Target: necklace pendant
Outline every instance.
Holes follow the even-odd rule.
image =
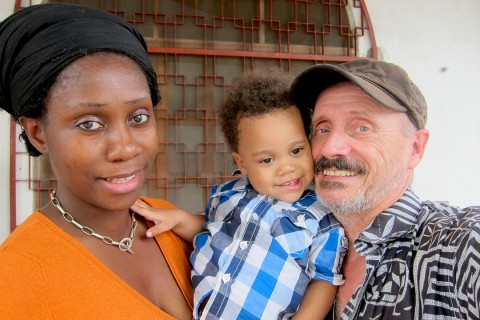
[[[50,196],[52,204],[57,208],[67,222],[72,224],[86,234],[90,236],[93,236],[101,240],[108,245],[118,246],[119,250],[122,252],[128,252],[131,254],[135,254],[131,249],[135,235],[135,231],[137,226],[137,222],[135,218],[135,211],[130,211],[131,221],[132,221],[131,226],[130,237],[125,238],[118,242],[114,241],[110,238],[96,233],[92,229],[77,222],[73,216],[64,209],[60,202],[56,197],[56,190],[53,190]]]
[[[132,243],[133,243],[132,239],[128,238],[125,238],[121,240],[118,245],[120,251],[125,252],[129,252],[130,254],[134,254],[134,253],[131,249]]]

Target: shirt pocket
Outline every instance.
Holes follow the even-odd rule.
[[[284,216],[276,219],[272,225],[271,232],[273,238],[281,245],[288,255],[295,259],[304,259],[308,258],[309,247],[312,243],[312,236],[308,229],[298,225],[298,224],[302,225],[303,222],[289,216]]]

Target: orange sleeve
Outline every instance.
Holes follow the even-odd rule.
[[[48,309],[49,304],[45,290],[45,280],[42,273],[41,268],[38,264],[27,257],[2,251],[0,254],[0,312],[2,319],[18,320],[23,319],[53,319],[52,314]],[[30,306],[27,308],[11,308],[12,304],[14,306]]]

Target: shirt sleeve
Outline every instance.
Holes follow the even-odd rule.
[[[330,215],[326,215],[322,219],[319,230],[316,236],[314,237],[309,255],[309,265],[308,272],[312,279],[325,281],[334,285],[340,285],[344,283],[344,278],[341,272],[341,267],[346,251],[348,242],[345,236],[344,230],[339,223],[333,220]]]
[[[19,319],[53,319],[45,293],[45,284],[41,268],[37,263],[26,257],[20,254],[9,252],[0,252],[0,314],[2,319],[9,319],[14,320]]]
[[[194,291],[194,307],[193,314],[195,319],[199,319],[199,308],[205,299],[209,297],[214,289],[216,277],[219,271],[219,268],[217,264],[213,262],[214,253],[211,242],[212,242],[212,237],[209,231],[203,231],[195,236],[193,242],[194,246],[194,250],[191,256],[190,261],[192,268],[191,278]],[[216,209],[219,199],[213,195],[217,192],[218,186],[214,186],[208,201],[205,212],[207,226],[217,219],[216,214]]]
[[[456,277],[455,286],[455,296],[458,298],[461,309],[465,314],[466,318],[471,319],[478,319],[479,313],[480,282],[478,276],[478,267],[480,263],[480,223],[478,217],[480,213],[480,207],[471,207],[463,210],[459,215],[462,216],[458,223],[460,227],[456,232],[449,237],[451,248],[458,248],[454,251],[456,255],[455,259],[458,264],[453,266],[454,270],[453,273]]]

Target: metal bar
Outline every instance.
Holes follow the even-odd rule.
[[[163,47],[151,46],[147,49],[149,53],[165,54],[184,55],[210,56],[221,57],[228,57],[263,58],[293,60],[324,61],[335,61],[340,62],[345,61],[351,61],[359,58],[355,56],[342,56],[326,55],[304,54],[270,52],[250,52],[234,50],[215,50],[211,49],[179,48]]]
[[[373,26],[368,12],[367,7],[365,3],[365,0],[360,0],[360,3],[362,10],[364,16],[367,24],[369,33],[370,33],[370,37],[372,48],[372,55],[371,59],[378,60],[378,51],[375,38]]]
[[[16,212],[16,138],[15,140],[16,134],[16,124],[12,117],[10,123],[10,233],[16,228],[17,221]]]

